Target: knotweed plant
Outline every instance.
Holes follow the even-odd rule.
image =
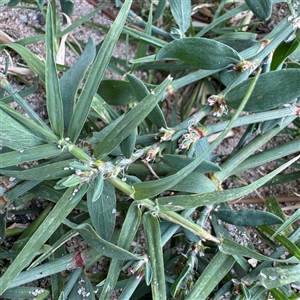
[[[71,16],[74,3],[61,0],[61,8],[54,2],[30,1],[46,18],[45,33],[18,41],[0,44],[1,50],[16,52],[36,76],[36,83],[19,92],[12,87],[9,60],[0,72],[0,172],[1,176],[0,203],[1,270],[0,293],[4,299],[143,299],[235,299],[299,299],[300,281],[300,244],[299,209],[287,220],[275,196],[265,200],[267,211],[249,209],[234,211],[229,202],[241,198],[265,185],[284,184],[299,177],[300,83],[300,29],[299,2],[274,0],[218,1],[208,6],[213,17],[209,24],[195,22],[193,15],[205,5],[204,1],[177,0],[136,2],[143,8],[140,17],[131,10],[132,0],[116,1],[118,13],[101,44],[96,46],[91,38],[86,44],[78,40],[84,51],[80,54],[76,44],[64,37],[81,24],[92,25],[88,20],[105,7],[107,2],[65,29],[60,30],[59,17],[61,10]],[[260,38],[255,33],[255,26],[248,17],[254,14],[257,20],[269,20],[273,4],[286,2],[290,14],[280,21],[271,32]],[[280,165],[271,172],[242,186],[224,189],[222,185],[229,177],[238,178],[240,173],[274,160]],[[23,98],[34,92],[38,83],[45,85],[48,119],[41,118]],[[130,61],[113,58],[113,50],[120,37],[136,44],[136,57]],[[234,150],[224,158],[216,150],[233,128],[246,128]],[[57,63],[56,59],[60,43],[64,43],[80,56],[70,68]],[[36,219],[25,228],[9,222],[11,214],[36,213]],[[67,253],[66,242],[78,234],[88,244],[86,248],[75,253]],[[44,62],[25,46],[39,40],[46,41],[46,56]],[[263,254],[248,234],[249,230],[257,231],[270,249],[270,255]],[[278,134],[288,134],[291,139],[285,144],[257,152]],[[95,274],[90,268],[103,257],[109,258],[108,272]],[[47,289],[25,284],[49,276],[51,283]],[[26,208],[32,199],[40,199],[45,206],[38,213]],[[122,80],[107,79],[103,75],[108,67],[124,75]],[[244,13],[244,19],[239,25],[230,26],[232,17]],[[136,74],[137,69],[148,73],[148,82],[143,82]],[[137,236],[143,233],[146,244],[143,248]],[[243,239],[235,238],[229,233],[234,228]],[[11,101],[20,106],[23,114],[12,108]],[[2,1],[12,7],[20,1]],[[288,167],[292,170],[289,174],[279,174]],[[116,289],[120,296],[111,296]],[[206,125],[205,119],[213,120]]]

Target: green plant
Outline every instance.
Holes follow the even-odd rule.
[[[212,23],[199,30],[191,21],[191,1],[170,1],[170,8],[165,8],[166,1],[159,1],[153,17],[153,3],[149,1],[147,22],[134,18],[130,8],[132,1],[125,0],[117,17],[100,47],[89,40],[77,62],[69,69],[57,64],[54,59],[61,37],[91,16],[78,21],[63,31],[59,30],[54,0],[46,8],[42,2],[35,3],[46,16],[45,38],[47,49],[45,64],[26,48],[27,40],[1,45],[20,54],[29,67],[45,85],[49,123],[38,116],[22,97],[33,88],[18,94],[12,87],[4,73],[0,74],[1,99],[0,104],[1,150],[0,155],[1,191],[1,238],[14,235],[19,237],[11,249],[0,248],[2,271],[0,293],[7,299],[23,298],[35,289],[21,285],[46,276],[51,276],[51,299],[76,299],[83,296],[89,299],[108,299],[114,289],[124,289],[119,299],[138,299],[151,292],[153,299],[217,299],[230,292],[233,299],[268,299],[270,294],[277,299],[297,299],[297,293],[291,287],[300,281],[299,225],[294,222],[299,218],[299,209],[287,221],[275,197],[265,201],[269,212],[251,210],[233,211],[227,202],[246,195],[264,185],[299,179],[299,155],[284,162],[283,157],[299,152],[300,76],[299,26],[300,20],[296,3],[288,1],[291,15],[283,20],[260,41],[253,33],[238,31],[244,26],[233,28],[226,22],[233,16],[248,9],[246,4],[224,11],[229,1],[219,1]],[[136,57],[131,63],[125,62],[126,81],[104,79],[104,71],[115,62],[111,54],[122,33],[138,43]],[[6,227],[7,214],[35,197],[46,199],[50,203],[21,234]],[[229,177],[267,162],[276,160],[281,164],[278,168],[254,182],[245,186],[222,190],[222,183]],[[243,245],[231,238],[225,223],[232,224],[247,237],[247,227],[256,228],[273,249],[271,256],[263,256],[248,237]],[[217,165],[217,157],[211,155],[233,127],[248,126],[233,152]],[[180,95],[179,89],[184,87],[186,92],[192,83],[194,90],[187,101],[175,101],[174,112],[167,118],[162,100],[173,95]],[[268,18],[273,4],[281,1],[248,1],[249,8],[260,18]],[[68,255],[64,245],[74,234],[79,234],[89,245],[85,250]],[[273,137],[286,131],[292,137],[290,142],[260,153],[255,153]],[[108,274],[94,274],[87,271],[103,255],[111,259]],[[140,255],[131,246],[141,226],[145,234],[146,244],[145,254]],[[163,17],[163,13],[174,18],[177,25],[164,30],[153,26],[154,22]],[[146,84],[132,74],[136,70],[147,70],[149,80]],[[13,100],[28,114],[28,118],[13,109],[7,104]],[[145,28],[143,33],[125,24],[127,18]],[[116,211],[121,212],[120,230],[116,230]],[[296,171],[286,175],[277,175],[290,166]],[[127,266],[133,274],[128,277],[119,274]],[[36,165],[24,170],[21,164],[35,161]],[[209,144],[207,137],[220,132],[219,136]],[[210,125],[204,125],[205,118],[212,118],[217,121]],[[146,55],[150,45],[156,49],[153,55]],[[81,211],[76,218],[69,214],[75,209]],[[46,289],[39,297],[43,299],[50,294]],[[205,103],[197,101],[200,90]],[[188,115],[192,107],[198,109],[192,116]],[[183,247],[183,255],[177,253],[179,247]],[[157,76],[165,79],[160,82],[155,82]],[[162,251],[167,242],[171,247]],[[63,73],[62,78],[57,76],[58,70]],[[241,116],[243,110],[252,113]],[[65,270],[70,272],[64,276],[60,273]],[[261,262],[252,267],[252,261]],[[204,228],[209,223],[211,231]],[[5,89],[11,96],[4,96]],[[124,94],[113,93],[116,89]],[[281,258],[288,251],[287,258]]]

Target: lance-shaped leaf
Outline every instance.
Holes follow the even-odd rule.
[[[180,60],[184,62],[189,64],[194,67],[205,70],[215,70],[227,68],[228,66],[237,64],[242,59],[236,51],[230,47],[220,42],[211,39],[192,37],[194,38],[183,38],[172,42],[163,47],[158,53],[156,57],[157,60],[162,60],[171,59]]]
[[[300,218],[300,210],[298,209],[288,220],[284,222],[285,223],[281,225],[273,235],[273,237],[274,237],[279,234],[283,231],[287,229],[287,228],[292,225],[291,224]]]
[[[133,202],[130,206],[127,212],[126,217],[121,230],[118,241],[117,245],[125,250],[129,250],[130,247],[136,233],[140,224],[141,218],[141,210],[138,208],[137,203]],[[120,260],[112,259],[109,269],[108,273],[102,293],[100,298],[101,300],[108,299],[116,284],[121,270],[124,263]]]
[[[7,289],[10,284],[23,269],[29,264],[45,242],[46,242],[70,212],[74,209],[77,204],[76,202],[71,202],[69,198],[73,197],[74,189],[69,187],[54,208],[49,214],[33,235],[31,237],[12,264],[10,265],[1,279],[0,294],[2,294]],[[77,194],[80,200],[83,195],[80,190],[86,191],[83,185]]]
[[[145,84],[139,79],[131,74],[127,74],[127,78],[135,95],[136,99],[140,102],[141,101],[150,93],[147,88]],[[166,128],[167,126],[165,118],[163,113],[159,106],[157,104],[147,117],[151,122],[155,124],[159,127],[163,127]]]
[[[69,163],[73,162],[75,159],[70,159],[65,161],[55,162],[50,164],[48,163],[44,165],[33,168],[27,169],[16,168],[8,169],[0,169],[1,174],[12,177],[25,180],[37,180],[56,179],[71,175],[75,171],[69,169]]]
[[[147,247],[147,253],[149,258],[152,271],[151,290],[152,288],[153,299],[162,299],[160,300],[166,299],[165,281],[164,268],[163,254],[162,250],[160,229],[159,224],[157,217],[150,213],[146,213],[143,217],[143,223],[146,237]]]
[[[41,138],[37,136],[27,128],[18,122],[13,118],[7,114],[7,113],[0,109],[0,144],[15,150],[22,150],[46,143]]]
[[[300,264],[293,266],[288,266],[272,267],[263,269],[260,273],[260,281],[262,285],[268,289],[274,288],[294,282],[296,282],[300,280]]]
[[[220,219],[225,222],[238,226],[246,226],[250,227],[262,225],[270,225],[279,224],[283,223],[282,219],[271,213],[257,210],[253,210],[251,209],[235,211],[231,209],[221,209],[214,211],[214,214]]]
[[[260,76],[252,94],[251,95],[244,109],[245,111],[258,112],[265,111],[290,103],[300,96],[300,69],[284,69],[282,70],[265,73]],[[228,106],[236,109],[239,105],[252,80],[252,78],[243,82],[228,92],[223,98]]]
[[[111,105],[125,105],[129,103],[131,103],[135,101],[135,96],[131,88],[129,83],[127,81],[121,80],[106,79],[101,82],[99,87],[98,89],[98,93],[105,101],[106,102]]]
[[[208,147],[193,161],[173,175],[158,180],[134,184],[135,193],[134,194],[134,199],[139,200],[149,197],[155,196],[165,191],[179,182],[186,176],[189,174],[215,149],[225,137],[232,127],[234,123],[237,119],[239,115],[242,111],[250,96],[257,81],[260,71],[259,71],[254,78],[238,109],[227,125],[225,129],[212,144]],[[197,205],[192,206],[196,207]]]
[[[205,300],[213,290],[223,278],[230,270],[235,263],[235,259],[231,255],[227,255],[220,252],[218,252],[210,262],[194,285],[191,291],[185,299],[188,300],[193,300],[198,299]]]
[[[120,247],[106,241],[99,236],[93,229],[89,224],[84,224],[78,225],[69,221],[70,220],[65,220],[64,223],[71,228],[77,230],[80,234],[93,249],[99,253],[104,255],[108,257],[124,260],[138,260],[142,258],[127,251]]]
[[[156,200],[160,210],[162,211],[166,210],[168,211],[172,210],[174,211],[179,210],[183,210],[188,208],[202,206],[231,201],[248,194],[261,186],[268,181],[277,174],[281,172],[291,164],[297,160],[298,160],[300,156],[298,156],[278,168],[262,178],[251,184],[247,186],[234,189],[225,190],[221,190],[205,193],[190,195],[183,195],[163,197]]]
[[[57,156],[62,152],[62,149],[59,149],[56,145],[52,144],[44,144],[46,145],[42,145],[29,148],[19,151],[13,151],[1,154],[0,155],[0,168],[5,168],[11,166],[17,165],[21,163],[31,161],[43,159],[52,157]],[[0,139],[0,143],[1,145],[1,141]]]
[[[94,43],[92,39],[89,39],[87,44],[82,54],[78,59],[76,63],[61,77],[60,82],[60,89],[62,92],[63,109],[64,119],[64,124],[66,128],[68,128],[71,117],[73,113],[73,109],[76,101],[76,94],[78,90],[80,84],[88,68],[93,61],[96,53]]]
[[[125,0],[125,1],[118,15],[110,29],[96,57],[94,64],[89,73],[87,77],[85,85],[79,97],[75,107],[74,112],[70,121],[69,127],[67,135],[74,143],[76,141],[83,127],[91,107],[92,100],[103,77],[106,69],[110,61],[111,55],[123,28],[132,2],[132,0]]]
[[[105,135],[102,141],[97,145],[94,151],[94,154],[99,160],[107,155],[113,150],[134,130],[146,117],[160,100],[162,100],[165,91],[168,86],[171,82],[171,77],[168,77],[152,92],[147,96],[143,100],[130,110],[118,124],[119,125]]]
[[[164,163],[169,166],[176,169],[180,169],[184,167],[196,159],[182,155],[178,155],[166,154],[161,158]],[[221,171],[221,169],[218,165],[207,160],[204,160],[195,170],[195,172],[204,173],[214,172]]]
[[[57,74],[56,64],[54,58],[54,36],[53,29],[55,25],[53,20],[51,3],[49,4],[47,9],[46,28],[46,45],[47,43],[46,52],[46,89],[47,107],[49,118],[50,123],[53,131],[58,137],[62,138],[64,130],[63,111],[63,105]]]
[[[263,20],[269,19],[271,15],[272,9],[272,1],[270,0],[262,0],[264,1],[258,0],[246,0],[246,3],[252,12],[259,18]]]
[[[87,194],[87,200],[89,212],[93,225],[100,236],[105,240],[109,240],[113,232],[115,224],[116,214],[116,205],[115,188],[105,180],[103,184],[103,177],[101,172],[94,181]],[[98,197],[98,199],[93,199],[95,192],[99,186],[97,185],[102,185],[103,191]]]
[[[183,0],[179,1],[173,0],[174,1],[170,1],[170,8],[173,16],[180,30],[182,35],[187,31],[190,25],[191,7],[191,1],[189,0]]]
[[[19,122],[26,127],[36,135],[40,137],[42,139],[51,143],[56,142],[58,141],[58,137],[51,131],[42,127],[26,117],[21,114],[15,110],[11,108],[5,104],[1,102],[0,103],[0,110],[5,112],[14,119]]]
[[[245,257],[253,258],[259,261],[266,261],[264,260],[275,262],[281,262],[281,263],[285,262],[298,263],[299,261],[294,257],[292,257],[288,259],[278,259],[263,255],[249,248],[243,246],[238,243],[233,241],[233,240],[225,238],[224,237],[221,241],[219,248],[222,253],[232,255],[239,255]]]
[[[36,55],[31,51],[24,46],[17,43],[10,43],[4,45],[10,48],[19,54],[25,62],[26,62],[30,69],[36,73],[43,82],[45,82],[45,65],[43,61]]]

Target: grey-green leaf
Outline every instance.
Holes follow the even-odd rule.
[[[122,152],[125,157],[129,159],[133,153],[133,152],[135,148],[136,139],[137,135],[137,130],[133,130],[129,135],[128,137],[127,137],[121,142],[120,147]]]
[[[191,37],[193,38],[183,38],[172,42],[163,47],[158,53],[156,57],[157,60],[177,59],[189,64],[194,67],[205,70],[213,70],[224,69],[231,65],[236,64],[242,59],[236,51],[230,47],[220,42],[214,40],[203,38]]]
[[[10,284],[16,277],[34,258],[37,253],[43,245],[45,243],[58,227],[66,216],[74,209],[77,204],[76,202],[71,203],[70,199],[72,196],[74,189],[69,187],[60,199],[53,209],[39,227],[34,233],[21,251],[20,253],[10,266],[8,268],[5,273],[1,278],[0,293],[1,295],[7,289]]]
[[[82,224],[77,226],[77,224],[73,223],[66,219],[64,222],[67,226],[77,230],[80,234],[86,241],[97,253],[102,254],[108,257],[113,258],[124,260],[137,260],[141,259],[140,257],[135,255],[124,249],[109,242],[101,238],[93,229],[89,224]]]
[[[95,59],[95,61],[87,77],[85,85],[81,93],[75,106],[74,112],[71,118],[67,136],[73,141],[76,141],[85,123],[87,117],[89,113],[93,97],[94,96],[101,81],[104,75],[104,73],[108,65],[114,48],[121,33],[129,11],[131,6],[132,0],[125,0],[124,3],[108,33]]]
[[[231,255],[227,255],[220,252],[218,252],[213,258],[203,272],[199,278],[194,285],[192,290],[184,300],[206,300],[209,295],[212,291],[230,270],[235,262],[235,259]]]
[[[216,188],[215,184],[204,175],[200,173],[194,172],[192,172],[181,180],[180,182],[170,188],[170,190],[177,191],[192,193],[201,193],[214,191]]]
[[[103,139],[96,147],[94,151],[94,154],[99,160],[107,155],[119,145],[146,117],[160,100],[162,100],[165,91],[167,87],[171,82],[172,78],[168,77],[151,93],[147,96],[138,104],[130,110],[118,124],[117,128],[115,128],[106,135]]]
[[[36,161],[40,159],[42,159],[54,157],[59,155],[62,151],[62,149],[59,149],[56,145],[52,144],[43,144],[45,145],[41,145],[25,149],[25,150],[7,152],[7,153],[0,154],[0,168],[5,168],[11,166],[17,165],[24,162],[32,161]],[[0,139],[0,143],[1,145],[1,141]]]
[[[138,78],[131,74],[127,74],[127,78],[138,102],[142,101],[149,93],[148,89],[144,83]],[[167,126],[165,118],[163,113],[161,109],[158,104],[157,104],[147,117],[151,122],[155,124],[159,127],[163,127],[166,128]]]
[[[166,299],[165,279],[164,266],[162,247],[161,240],[160,228],[159,223],[157,217],[150,213],[146,213],[143,217],[143,222],[147,245],[147,253],[149,257],[152,272],[151,288],[153,296],[153,299],[158,299],[162,300]]]
[[[52,13],[52,7],[50,3],[47,10],[46,27],[46,83],[46,89],[47,107],[49,118],[50,123],[53,131],[59,138],[63,137],[64,130],[63,109],[63,105],[57,73],[56,65],[54,57],[55,53],[54,52],[54,23]]]
[[[84,50],[82,54],[78,59],[76,63],[61,77],[60,82],[60,89],[62,92],[63,109],[64,119],[64,124],[66,128],[68,128],[73,112],[74,107],[76,100],[76,94],[78,90],[80,82],[81,82],[88,68],[93,61],[96,53],[94,43],[92,39],[89,39]]]
[[[229,209],[214,210],[214,214],[220,219],[225,222],[238,226],[246,226],[251,227],[263,225],[270,225],[279,224],[283,223],[282,219],[275,215],[271,213],[262,211],[249,209],[236,211]]]
[[[282,69],[284,70],[275,71],[262,74],[258,79],[257,83],[244,109],[245,111],[258,112],[265,111],[290,103],[300,96],[300,69]],[[232,108],[236,109],[239,105],[252,80],[252,78],[243,82],[228,92],[224,97],[227,105]],[[270,87],[267,90],[266,87]]]
[[[191,5],[191,0],[180,0],[182,1],[175,0],[171,0],[170,3],[170,8],[173,16],[181,32],[181,35],[185,35],[184,34],[188,29],[190,25]]]
[[[87,200],[89,212],[94,227],[98,234],[105,240],[109,240],[113,232],[115,226],[116,212],[116,205],[115,188],[111,184],[106,181],[104,181],[103,191],[100,197],[94,201],[93,200],[94,190],[98,188],[97,184],[102,178],[101,174],[99,174],[98,177],[90,188],[87,194]]]
[[[164,163],[169,166],[176,169],[180,169],[186,166],[194,160],[196,159],[181,155],[178,155],[166,154],[161,158]],[[217,165],[209,161],[205,160],[195,169],[195,172],[204,173],[214,172],[221,171],[221,168]]]
[[[0,144],[15,150],[21,151],[28,148],[46,143],[41,138],[35,135],[27,128],[18,122],[1,109],[0,111]]]
[[[266,20],[270,18],[272,10],[272,4],[271,0],[245,0],[246,2],[246,3],[252,12],[259,18],[263,20]]]
[[[131,103],[135,101],[135,96],[128,82],[123,80],[118,80],[106,79],[101,82],[99,87],[98,89],[98,93],[108,104],[113,105],[125,105],[129,103]]]
[[[294,282],[300,281],[300,264],[293,266],[284,266],[276,267],[264,268],[260,273],[260,281],[262,285],[268,289],[274,288]]]

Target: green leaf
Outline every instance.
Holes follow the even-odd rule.
[[[271,64],[271,70],[275,70],[279,68],[290,55],[295,51],[296,51],[299,46],[299,41],[295,40],[294,41],[288,42],[284,42],[277,47],[274,52]]]
[[[49,127],[47,125],[40,117],[31,107],[15,90],[10,84],[7,80],[6,77],[1,74],[0,75],[0,86],[4,88],[13,98],[16,103],[26,112],[31,119],[46,130],[49,130]]]
[[[300,218],[300,209],[298,209],[292,216],[279,227],[273,235],[273,237],[274,237],[279,234],[283,231],[287,229],[287,228],[292,225],[291,224]]]
[[[282,235],[276,235],[275,238],[275,240],[279,241],[289,252],[291,254],[297,258],[300,262],[300,250],[289,238]],[[275,232],[275,231],[272,227],[264,225],[263,225],[258,228],[273,236]]]
[[[72,0],[60,0],[61,8],[63,13],[67,14],[70,18],[73,12],[74,4]]]
[[[287,218],[284,212],[283,211],[281,206],[278,201],[276,197],[270,197],[266,199],[265,198],[264,204],[265,204],[268,211],[276,215],[281,218],[284,222],[280,227],[285,224]],[[284,230],[283,235],[286,236],[290,236],[293,232],[294,231],[292,226],[290,226]],[[275,226],[275,229],[279,228],[279,226]],[[275,235],[271,236],[274,237],[274,236]]]
[[[49,158],[57,156],[62,152],[62,149],[59,149],[56,145],[50,144],[44,144],[46,145],[42,145],[28,148],[24,150],[18,151],[14,151],[1,154],[0,155],[0,168],[5,168],[11,166],[17,165],[21,163],[31,161]],[[0,139],[0,144],[3,145],[1,141]]]
[[[272,4],[271,0],[263,0],[265,1],[257,0],[246,0],[246,3],[252,12],[259,18],[263,20],[266,20],[270,18],[272,10]]]
[[[135,236],[141,221],[141,211],[136,202],[132,202],[127,212],[119,237],[117,245],[125,250],[129,250],[132,242]],[[108,299],[116,284],[118,280],[119,274],[123,266],[123,262],[116,259],[112,259],[102,293],[100,298],[101,300]]]
[[[58,137],[51,131],[42,127],[13,109],[1,102],[0,103],[0,111],[4,111],[12,117],[17,121],[21,123],[37,136],[45,141],[52,143],[54,143],[58,142]]]
[[[18,92],[19,96],[23,98],[34,93],[37,90],[38,86],[38,79],[35,84],[29,87]],[[13,101],[15,101],[14,100],[13,96],[9,95],[10,96],[6,96],[0,99],[0,101],[7,104]]]
[[[134,184],[135,193],[134,194],[135,199],[138,200],[155,196],[165,191],[175,184],[179,182],[183,178],[192,172],[221,142],[226,136],[232,127],[234,123],[238,118],[249,98],[257,81],[260,71],[255,75],[255,76],[245,95],[241,104],[230,121],[226,126],[224,130],[213,143],[202,152],[196,159],[180,170],[175,174],[162,179],[147,182],[139,183]],[[191,206],[196,208],[197,205]]]
[[[246,111],[257,112],[266,111],[292,102],[296,98],[300,96],[300,69],[282,69],[284,70],[274,71],[262,74],[259,78],[257,83],[244,109]],[[227,105],[232,108],[237,108],[246,91],[251,83],[252,79],[248,79],[229,91],[224,97]],[[270,87],[267,90],[266,87]]]
[[[138,102],[142,101],[150,92],[149,92],[147,87],[146,86],[140,79],[136,77],[131,74],[126,74],[127,78]],[[162,127],[166,128],[167,126],[165,118],[163,113],[161,109],[158,104],[157,104],[147,117],[152,123],[157,125],[158,127]]]
[[[27,128],[14,119],[4,111],[1,108],[0,113],[0,145],[8,147],[15,150],[19,151],[39,145],[46,143],[44,140],[34,134]]]
[[[260,273],[260,282],[262,285],[268,289],[276,288],[280,286],[295,282],[300,281],[300,264],[298,264],[294,266],[284,266],[276,267],[264,268]]]
[[[220,252],[218,252],[213,258],[204,270],[199,278],[194,285],[191,291],[185,299],[186,300],[206,300],[209,295],[218,284],[223,278],[230,270],[234,266],[235,260],[231,255],[227,255]]]
[[[94,191],[97,187],[97,179],[95,179],[87,194],[87,200],[89,212],[94,227],[96,231],[103,239],[108,241],[111,237],[114,230],[116,217],[116,203],[115,188],[111,184],[104,180],[103,192],[101,194],[100,198],[95,201],[94,202],[92,197]],[[100,173],[97,178],[104,179]]]
[[[181,210],[189,208],[219,203],[226,202],[236,199],[248,194],[261,186],[277,174],[281,172],[300,157],[298,155],[297,157],[268,174],[263,177],[255,182],[247,186],[233,189],[225,190],[220,190],[207,193],[198,194],[192,195],[186,195],[170,196],[159,198],[156,201],[161,211],[165,210],[169,211],[174,210]]]
[[[57,33],[56,37],[59,38],[60,38],[66,34],[67,34],[77,28],[82,24],[86,22],[96,14],[108,4],[105,2],[101,5],[100,5],[89,13],[84,15],[83,17],[79,19],[74,22],[72,22],[72,24],[64,29],[64,30],[58,33]]]
[[[95,50],[95,46],[93,40],[89,38],[89,39],[82,54],[78,59],[76,63],[62,76],[59,83],[60,85],[60,89],[62,92],[63,109],[64,119],[64,124],[66,129],[68,128],[73,112],[74,107],[76,100],[76,95],[80,84],[83,79],[86,72],[89,67],[93,61],[96,53]]]
[[[153,18],[153,22],[156,23],[161,16],[162,16],[165,9],[166,3],[168,1],[164,0],[160,0],[157,5],[155,9],[155,12]]]
[[[190,25],[191,9],[191,0],[180,0],[182,1],[171,0],[170,3],[170,8],[173,16],[181,32],[181,36],[184,36],[184,34],[188,29]]]
[[[231,65],[234,65],[241,61],[242,59],[236,51],[230,47],[222,43],[210,39],[193,37],[194,38],[183,38],[172,42],[163,47],[158,53],[156,57],[157,60],[172,59],[178,59],[184,62],[189,64],[194,67],[204,70],[215,70],[224,69]]]
[[[159,223],[157,217],[150,213],[146,213],[143,217],[143,222],[146,239],[147,247],[147,252],[149,259],[152,271],[152,276],[151,287],[153,299],[158,299],[162,300],[166,299],[165,278],[164,267],[163,254],[162,250],[160,228]]]
[[[123,80],[119,80],[107,79],[101,82],[99,87],[98,89],[98,93],[108,104],[113,105],[126,105],[126,104],[134,102],[136,100],[131,88],[129,82]]]
[[[33,286],[31,287],[16,287],[8,290],[2,295],[3,299],[36,299],[36,297],[35,293],[36,293],[40,296],[45,297],[45,298],[50,295],[50,291],[48,290],[46,290],[40,287]],[[0,3],[1,5],[1,1]]]
[[[176,169],[180,169],[186,166],[190,163],[195,160],[195,158],[191,158],[187,156],[179,155],[166,154],[161,158],[164,163],[169,166]],[[207,160],[204,160],[195,170],[195,172],[203,173],[207,173],[221,171],[221,168],[217,165]]]
[[[271,225],[283,223],[282,219],[271,213],[262,211],[249,209],[236,211],[229,209],[220,209],[213,212],[220,219],[225,222],[238,226],[244,226],[251,227],[263,225]]]
[[[8,7],[13,7],[19,4],[20,0],[10,0],[8,4]]]
[[[209,179],[204,175],[200,173],[200,174],[196,172],[192,172],[184,178],[178,183],[171,187],[170,190],[174,191],[178,191],[190,193],[201,193],[214,191],[216,188],[215,184]]]
[[[233,255],[237,255],[245,257],[253,258],[259,261],[266,261],[264,260],[275,262],[282,262],[280,263],[287,262],[298,262],[298,260],[297,259],[292,257],[292,258],[284,260],[285,259],[277,259],[267,256],[261,254],[249,248],[243,246],[237,243],[230,239],[224,238],[223,238],[219,246],[220,251],[225,254]]]
[[[74,189],[69,187],[56,205],[46,218],[42,224],[31,237],[17,257],[8,268],[5,273],[1,278],[0,293],[1,295],[7,289],[10,284],[16,277],[33,259],[42,246],[49,238],[54,232],[70,212],[74,209],[77,204],[76,202],[71,202],[70,200],[73,194]],[[76,193],[80,195],[80,190]]]
[[[271,293],[274,298],[274,299],[279,300],[289,300],[292,298],[289,298],[278,289],[274,288],[275,289],[270,289],[270,291]]]
[[[113,121],[109,112],[111,109],[107,103],[97,94],[95,94],[94,98],[93,96],[92,106],[91,106],[92,108],[105,123],[110,123]]]
[[[11,43],[3,45],[10,48],[19,54],[33,72],[35,72],[42,81],[45,82],[45,66],[44,62],[40,59],[31,51],[25,47],[19,44],[15,43]]]
[[[77,300],[83,300],[81,299],[90,300],[95,300],[96,298],[95,299],[94,287],[83,271],[76,281],[73,287],[71,292],[68,297],[68,299]]]
[[[102,141],[95,147],[94,154],[98,160],[106,156],[113,150],[134,130],[145,118],[149,113],[162,98],[167,87],[171,83],[171,78],[168,77],[151,93],[129,111],[113,130],[106,134]]]
[[[9,169],[0,169],[1,173],[1,174],[12,177],[25,180],[36,180],[57,179],[63,177],[68,176],[74,173],[74,170],[71,170],[67,167],[69,167],[69,163],[74,161],[74,159],[70,159],[64,161],[56,162],[32,168],[26,170],[20,168],[16,170],[15,168],[11,170]],[[69,169],[64,169],[67,168]]]
[[[84,224],[78,225],[73,223],[66,219],[63,223],[79,232],[80,234],[85,240],[97,253],[102,254],[108,257],[117,259],[122,260],[140,260],[141,257],[131,253],[130,252],[103,239],[99,236],[89,224]]]
[[[46,91],[47,107],[49,118],[50,123],[53,131],[59,138],[63,137],[64,130],[63,109],[63,105],[62,100],[57,73],[56,65],[54,57],[54,36],[53,29],[55,25],[53,20],[51,3],[50,2],[47,9],[46,26]]]
[[[67,135],[74,143],[76,141],[83,127],[91,107],[92,100],[98,88],[100,83],[103,79],[104,73],[109,63],[115,46],[124,26],[132,1],[133,0],[125,0],[125,1],[118,15],[105,38],[104,42],[103,42],[94,62],[93,66],[90,71],[88,77],[87,75],[85,86],[84,86],[76,104],[74,112],[71,119]]]
[[[122,152],[125,157],[129,159],[132,155],[134,151],[135,147],[137,134],[137,130],[134,130],[121,142],[120,147]]]

